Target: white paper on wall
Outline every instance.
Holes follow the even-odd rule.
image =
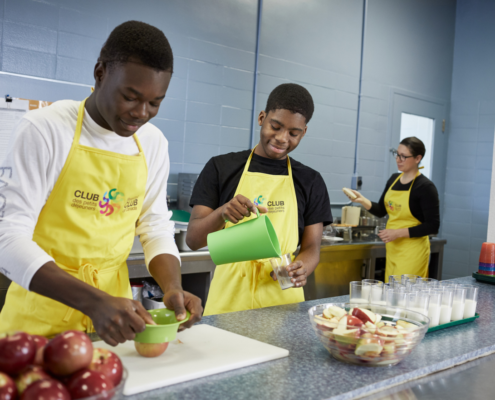
[[[35,109],[48,106],[52,102],[16,98],[12,98],[12,102],[7,102],[5,98],[0,98],[0,163],[2,162],[8,152],[10,140],[12,136],[12,133],[17,124],[26,112]]]

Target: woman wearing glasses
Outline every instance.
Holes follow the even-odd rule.
[[[385,230],[380,231],[378,236],[386,243],[386,267],[385,278],[387,282],[390,275],[415,274],[424,277],[428,277],[428,267],[430,251],[429,234],[437,234],[440,224],[438,192],[434,184],[426,177],[419,172],[419,165],[425,154],[425,147],[422,141],[415,137],[409,137],[402,140],[395,154],[398,170],[403,173],[395,173],[389,179],[378,203],[372,202],[356,191],[352,192],[358,197],[351,201],[362,204],[364,208],[376,216],[383,217],[388,213],[389,217]]]

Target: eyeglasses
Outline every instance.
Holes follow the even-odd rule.
[[[415,156],[410,155],[412,156],[406,156],[399,154],[395,149],[393,152],[392,150],[392,155],[396,158],[401,158],[399,159],[403,162],[407,160],[406,159],[413,157]]]

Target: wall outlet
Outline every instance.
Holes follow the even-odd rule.
[[[356,190],[361,190],[362,186],[362,177],[360,176],[353,176],[351,182],[351,189]]]

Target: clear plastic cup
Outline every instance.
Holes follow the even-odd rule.
[[[428,287],[435,287],[439,286],[439,282],[437,279],[431,278],[421,278],[417,280],[424,285],[425,285]]]
[[[358,281],[350,281],[350,303],[369,303],[371,287],[372,286],[370,283]]]
[[[401,283],[402,281],[402,275],[390,275],[388,280],[390,284],[394,284],[392,283],[395,282]]]
[[[465,303],[464,307],[463,318],[470,318],[475,316],[477,303],[478,294],[479,288],[473,285],[461,285],[459,286],[466,289]]]
[[[377,301],[381,301],[383,294],[383,286],[384,286],[383,282],[379,282],[372,284],[371,283],[370,294],[370,303],[375,303],[375,305]],[[377,303],[377,304],[381,304],[379,303]]]
[[[271,264],[281,288],[283,290],[295,287],[295,283],[292,282],[286,267],[292,263],[291,253],[285,254],[280,258],[274,258],[270,259]]]
[[[374,286],[379,285],[377,286],[383,285],[383,282],[375,279],[364,279],[360,282],[364,283],[368,283],[371,285],[369,289],[368,288],[366,285],[364,288],[364,296],[362,297],[369,298],[371,302],[371,292]],[[368,294],[368,290],[370,291]]]
[[[401,275],[401,277],[402,280],[407,279],[408,282],[415,283],[417,279],[421,279],[422,277],[417,275],[411,274],[405,274]]]
[[[406,309],[413,311],[418,312],[424,315],[428,315],[429,299],[429,294],[427,293],[416,291],[418,292],[406,293]]]
[[[441,311],[443,290],[429,289],[429,297],[428,316],[430,319],[430,327],[434,327],[439,325]]]
[[[448,286],[444,286],[446,287],[442,287],[443,293],[442,297],[442,301],[439,324],[441,325],[446,324],[450,322],[452,312],[453,296],[453,288]]]
[[[447,281],[439,281],[439,286],[443,288],[447,287],[454,288],[455,288],[458,284],[451,281],[445,280]]]
[[[387,299],[386,300],[388,306],[399,307],[405,308],[406,304],[406,294],[405,290],[397,289],[395,288],[391,288],[393,289],[388,290],[386,294]]]
[[[464,310],[466,295],[466,289],[459,285],[453,291],[453,301],[451,319],[453,321],[462,320],[464,315]]]

